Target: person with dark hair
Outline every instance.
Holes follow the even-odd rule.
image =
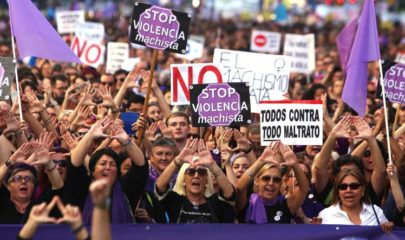
[[[116,71],[115,71],[113,75],[114,76],[115,84],[116,89],[120,89],[124,82],[126,77],[127,76],[129,72],[125,70],[121,69],[120,69]]]
[[[393,224],[387,220],[381,208],[376,205],[372,204],[365,191],[366,185],[367,184],[363,174],[358,169],[345,169],[338,174],[335,181],[333,189],[333,198],[332,205],[320,212],[319,217],[323,224],[363,225],[373,226],[378,225],[382,225],[383,229],[387,227],[392,228]]]
[[[136,94],[132,92],[129,92],[126,98],[127,99],[126,110],[132,112],[137,112],[141,113],[142,111],[145,100],[145,99],[143,96]]]
[[[9,160],[0,167],[0,182],[6,181],[6,188],[0,185],[0,224],[11,224],[26,223],[28,215],[33,204],[39,203],[43,201],[49,201],[63,186],[63,182],[56,168],[56,164],[53,162],[49,151],[38,143],[24,143],[9,159]],[[37,171],[33,165],[41,165],[45,167],[48,178],[52,186],[52,190],[49,195],[43,195],[37,199],[33,200],[35,190],[38,182],[37,177]]]
[[[323,94],[325,94],[326,90],[327,90],[325,86],[322,84],[313,84],[308,90],[303,93],[302,100],[321,100]]]
[[[53,89],[52,94],[53,99],[61,106],[64,100],[65,95],[66,91],[68,88],[68,80],[66,76],[62,74],[58,74],[60,75],[54,75],[51,79],[51,85]]]
[[[83,138],[71,152],[71,162],[68,166],[67,186],[69,194],[73,203],[83,208],[83,217],[85,223],[90,223],[92,214],[93,205],[88,195],[88,187],[91,180],[106,179],[112,189],[111,198],[111,223],[130,223],[134,222],[131,209],[135,209],[146,183],[148,171],[148,165],[145,161],[144,155],[137,145],[133,142],[119,124],[113,123],[109,118],[104,118],[94,124]],[[133,164],[126,174],[122,176],[117,168],[117,163],[118,155],[110,148],[101,149],[93,153],[90,158],[86,158],[87,149],[90,149],[97,139],[108,137],[118,141],[131,159]],[[109,136],[104,133],[108,127],[113,129]],[[87,174],[87,169],[90,175],[90,180]]]
[[[189,115],[183,112],[175,112],[171,114],[170,114],[166,120],[166,124],[168,128],[172,130],[173,134],[173,138],[175,141],[178,150],[181,151],[184,147],[187,141],[188,134],[189,134],[191,129]]]

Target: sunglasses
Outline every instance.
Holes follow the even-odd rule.
[[[17,182],[20,183],[24,181],[24,182],[35,183],[35,178],[32,176],[23,176],[17,175],[19,176],[15,176],[11,178],[8,182],[9,183],[13,182]]]
[[[125,77],[121,78],[117,78],[117,81],[124,82],[125,78]]]
[[[351,190],[355,190],[359,189],[362,185],[359,183],[352,183],[348,184],[342,183],[344,184],[339,184],[338,187],[338,189],[342,191],[347,190],[347,189],[349,186]]]
[[[270,182],[272,179],[273,183],[280,183],[282,180],[283,179],[279,176],[271,176],[268,175],[260,177],[260,180],[264,182]]]
[[[53,162],[61,167],[67,167],[67,161],[65,160],[53,160]]]
[[[199,176],[207,176],[207,169],[203,168],[196,168],[198,169],[192,168],[187,168],[185,172],[187,175],[192,177],[195,176],[195,173],[198,173]]]
[[[115,84],[112,82],[101,82],[102,85],[107,86],[105,85],[112,86]]]
[[[75,136],[78,137],[83,137],[88,133],[86,132],[76,132],[72,134]]]

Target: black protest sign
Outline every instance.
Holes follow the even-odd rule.
[[[15,69],[15,65],[12,58],[4,57],[0,57],[0,100],[9,100],[10,98],[10,92],[11,84],[14,78]]]
[[[405,103],[405,64],[398,63],[389,61],[384,61],[382,65],[384,80],[383,79],[385,90],[384,88],[386,97],[390,102]],[[381,82],[380,80],[377,89],[377,97],[382,99],[382,93]]]
[[[198,84],[190,86],[190,101],[192,124],[195,127],[218,126],[237,126],[251,123],[251,114],[249,88],[247,83],[220,83],[216,84]]]
[[[135,2],[133,14],[131,23],[130,42],[151,48],[161,50],[165,50],[176,53],[185,54],[186,52],[188,28],[189,29],[191,14],[168,9],[143,3]]]

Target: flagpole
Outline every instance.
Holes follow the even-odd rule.
[[[19,104],[19,107],[20,121],[23,121],[23,117],[22,110],[21,101],[20,90],[18,73],[17,68],[17,61],[16,54],[15,41],[13,32],[13,28],[11,19],[12,11],[10,5],[8,0],[9,12],[9,17],[11,36],[12,44],[13,58],[13,62],[15,65],[15,76],[17,92],[17,100]],[[11,90],[10,93],[11,95]]]
[[[383,98],[382,96],[384,108],[384,118],[386,133],[387,137],[387,141],[389,157],[389,162],[392,163],[393,163],[391,153],[390,137],[388,121],[388,112],[386,102],[386,97],[385,93],[384,80],[382,68],[382,63],[380,58],[379,61],[380,83],[382,88],[382,92]]]

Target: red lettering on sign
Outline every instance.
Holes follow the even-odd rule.
[[[255,37],[254,42],[258,47],[264,47],[266,45],[267,39],[263,34],[259,34]]]
[[[208,66],[204,66],[201,70],[198,77],[198,82],[199,84],[203,84],[203,80],[206,73],[207,72],[211,71],[212,72],[216,75],[218,82],[218,83],[222,83],[222,75],[218,68],[214,66],[210,65]]]
[[[98,45],[94,44],[93,44],[89,46],[86,51],[85,59],[88,63],[92,64],[96,63],[99,59],[101,55],[101,49]],[[95,49],[93,50],[97,51],[96,56],[94,59],[90,59],[90,54],[92,49]]]
[[[71,48],[73,52],[77,53],[77,56],[80,58],[83,53],[85,48],[86,48],[87,41],[84,41],[82,46],[80,46],[80,41],[78,37],[76,37],[73,39],[73,43],[71,44]]]
[[[178,68],[174,67],[176,68],[173,68],[173,93],[173,102],[177,102],[178,100],[178,84],[180,84],[180,86],[188,101],[190,100],[189,90],[189,86],[192,85],[193,81],[193,71],[192,67],[188,67],[188,85],[186,86],[185,82]]]

